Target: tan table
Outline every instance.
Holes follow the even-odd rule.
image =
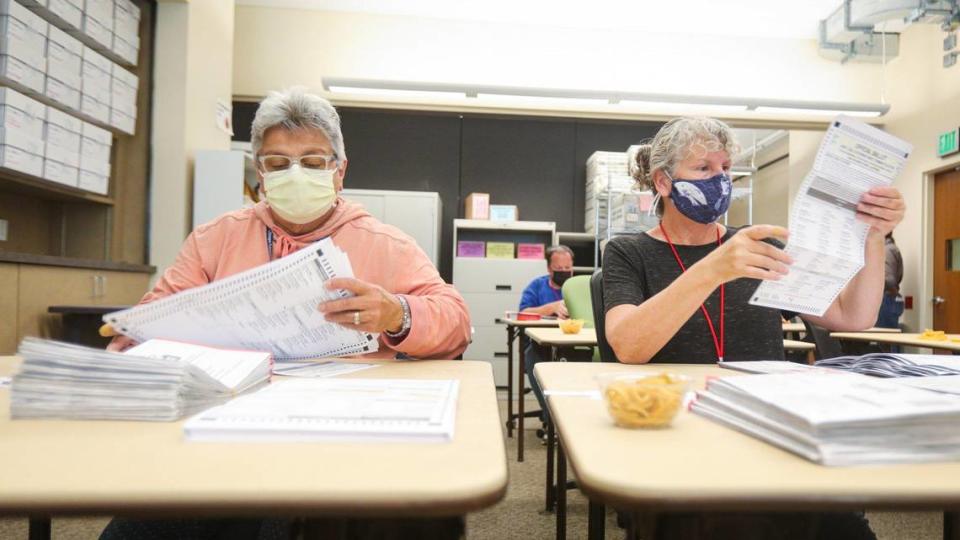
[[[603,504],[630,511],[653,510],[684,511],[834,511],[875,509],[926,510],[960,510],[960,462],[892,466],[822,467],[771,445],[687,412],[681,412],[671,428],[659,430],[631,430],[614,427],[601,400],[553,394],[548,397],[551,418],[559,436],[558,477],[564,474],[563,456],[565,451],[580,488],[590,498],[590,538],[603,533]],[[694,388],[702,388],[705,376],[750,376],[708,365],[637,365],[580,363],[540,363],[534,371],[546,392],[595,390],[594,377],[601,372],[674,370],[694,377]],[[559,522],[565,490],[558,489],[558,534],[564,531]],[[945,534],[955,520],[952,516],[945,521]]]
[[[522,331],[527,328],[556,327],[560,324],[557,319],[519,320],[507,317],[496,319],[496,323],[506,325],[507,333],[507,368],[508,374],[507,397],[507,419],[506,424],[508,437],[513,437],[514,421],[522,428],[524,416],[523,405],[525,390],[525,336]],[[513,412],[513,343],[519,337],[518,350],[518,363],[517,378],[519,386],[518,405],[520,410],[516,416]],[[523,442],[522,437],[518,440],[518,462],[523,462]]]
[[[807,353],[807,363],[812,365],[815,361],[815,352],[816,346],[812,343],[788,339],[784,339],[783,342],[785,351],[801,351]]]
[[[882,344],[898,345],[932,349],[950,351],[954,354],[960,354],[960,342],[947,340],[943,341],[921,340],[917,338],[922,334],[916,333],[880,334],[866,332],[832,332],[830,336],[840,340],[844,340],[866,342],[871,342]],[[947,334],[947,338],[960,339],[960,334]]]
[[[458,379],[460,386],[455,435],[452,443],[215,443],[185,442],[181,422],[166,423],[97,421],[9,420],[9,388],[0,389],[0,514],[42,516],[63,514],[153,516],[364,516],[381,517],[458,516],[493,505],[503,497],[509,480],[492,370],[488,362],[454,361],[391,362],[344,377]],[[20,361],[14,357],[0,357],[0,377],[9,375]]]
[[[788,322],[782,324],[784,334],[794,334],[805,333],[806,329],[803,323],[796,323]],[[892,328],[872,327],[860,332],[865,333],[901,333],[902,331],[897,328]]]

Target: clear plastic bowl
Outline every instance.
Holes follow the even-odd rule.
[[[575,334],[579,333],[582,329],[584,325],[584,319],[565,319],[558,322],[561,331],[565,334]]]
[[[690,377],[671,372],[614,372],[601,374],[596,377],[609,414],[617,426],[629,428],[657,428],[669,426],[683,405],[685,396],[691,384]]]

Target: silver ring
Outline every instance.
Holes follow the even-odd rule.
[[[353,324],[355,325],[359,325],[360,323],[360,312],[356,310],[353,314]]]

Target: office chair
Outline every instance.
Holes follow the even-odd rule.
[[[816,360],[828,358],[832,358],[845,355],[844,354],[840,341],[830,337],[829,331],[821,327],[815,325],[801,318],[805,327],[807,336],[811,336],[816,347],[815,356]]]
[[[602,269],[597,269],[590,278],[590,285],[593,319],[597,337],[598,349],[600,356],[600,361],[605,362],[620,362],[607,340],[605,334],[605,314],[603,294]]]
[[[572,276],[565,282],[561,289],[562,296],[570,318],[583,320],[585,329],[594,327],[594,316],[590,286],[590,276]],[[591,355],[594,361],[599,361],[600,357],[597,348],[590,346],[589,350],[574,347],[573,351],[578,351],[574,358],[567,358],[577,361],[584,361],[589,358],[584,355]]]

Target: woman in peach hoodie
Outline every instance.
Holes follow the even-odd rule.
[[[252,207],[234,211],[197,228],[187,238],[173,266],[169,267],[140,304],[227,277],[287,255],[327,236],[348,255],[356,278],[334,278],[325,285],[331,289],[347,289],[355,296],[318,305],[328,320],[358,330],[380,333],[380,349],[369,357],[392,358],[399,353],[416,358],[454,358],[463,352],[470,339],[469,314],[460,293],[442,280],[434,266],[412,238],[395,227],[379,222],[360,206],[339,197],[347,165],[338,112],[325,99],[296,89],[270,94],[260,105],[252,124],[252,143],[264,200]],[[123,350],[133,343],[128,337],[117,336],[108,349]]]

